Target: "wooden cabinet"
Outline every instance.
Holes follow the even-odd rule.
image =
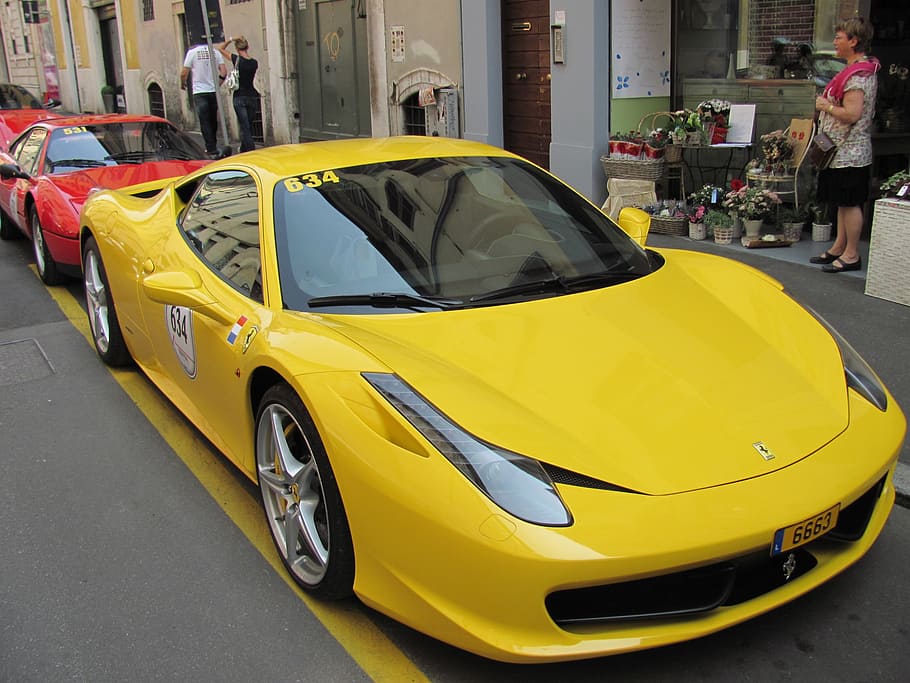
[[[771,131],[788,128],[791,118],[812,118],[814,114],[814,103],[816,88],[814,82],[801,80],[717,79],[686,79],[684,85],[684,107],[694,109],[702,101],[713,98],[725,99],[735,104],[755,103],[756,107],[756,115],[754,140],[758,140],[760,136]]]

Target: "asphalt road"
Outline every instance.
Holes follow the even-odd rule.
[[[254,486],[240,476],[133,370],[110,372],[101,365],[78,327],[84,324],[78,304],[66,288],[46,289],[30,270],[29,246],[24,241],[0,243],[0,285],[5,293],[0,309],[0,426],[4,467],[0,494],[0,681],[306,680],[473,681],[629,680],[668,681],[905,681],[910,664],[910,585],[903,579],[910,562],[910,510],[896,507],[879,541],[862,561],[829,583],[797,601],[737,627],[697,641],[643,653],[576,663],[529,667],[497,664],[443,645],[375,613],[353,600],[331,606],[314,602],[289,585],[270,544]],[[860,284],[837,278],[822,279],[812,270],[746,254],[834,323],[875,367],[905,406],[909,405],[906,339],[910,309],[862,296]],[[713,245],[696,243],[693,248],[711,251]]]

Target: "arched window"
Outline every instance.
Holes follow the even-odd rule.
[[[149,109],[150,114],[164,118],[166,119],[163,93],[161,87],[156,83],[150,83],[147,90]]]

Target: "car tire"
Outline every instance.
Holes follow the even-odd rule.
[[[0,210],[0,239],[6,241],[16,239],[22,235],[13,222],[6,214],[4,211]]]
[[[39,276],[46,285],[57,285],[64,281],[64,277],[60,272],[56,263],[48,251],[39,217],[36,209],[32,207],[29,213],[29,217],[33,244],[33,252]]]
[[[265,393],[259,405],[256,421],[255,450],[258,480],[266,516],[276,548],[284,564],[294,579],[305,590],[325,599],[343,599],[353,595],[354,559],[353,545],[345,511],[333,470],[314,423],[298,395],[286,383],[273,386]]]
[[[92,237],[87,237],[82,252],[83,274],[83,284],[89,325],[97,354],[106,365],[117,367],[130,364],[132,360],[123,337],[107,278],[96,240]]]

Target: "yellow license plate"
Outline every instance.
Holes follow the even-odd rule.
[[[839,503],[815,516],[798,523],[776,531],[770,555],[776,555],[809,542],[833,529],[837,522],[840,505]]]

